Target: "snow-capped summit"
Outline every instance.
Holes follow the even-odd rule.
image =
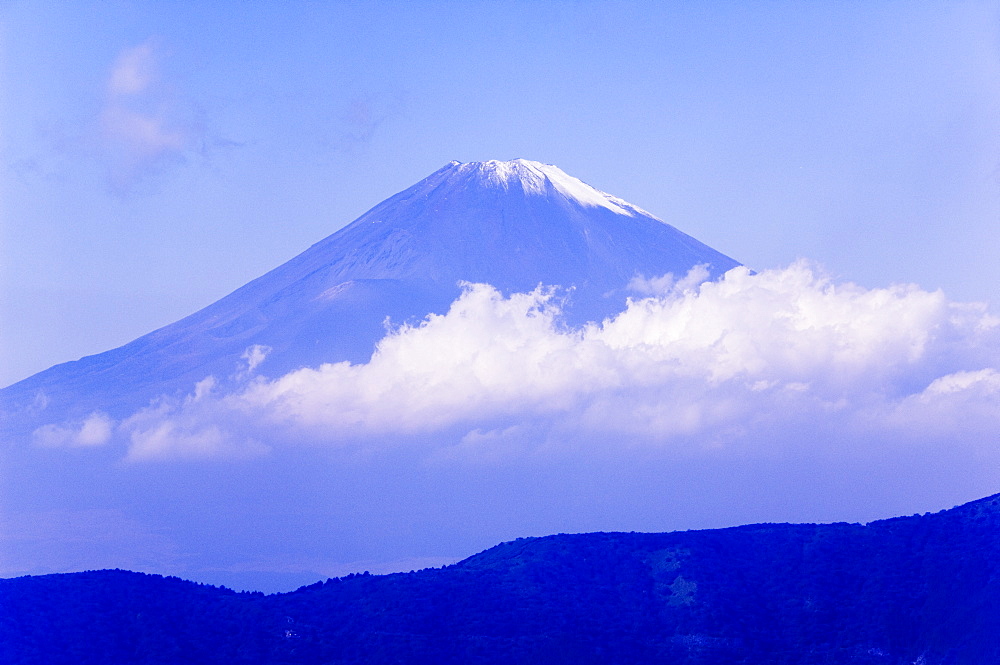
[[[523,159],[517,159],[509,161],[492,160],[480,162],[462,163],[454,161],[449,164],[458,176],[471,177],[488,186],[495,186],[507,189],[513,186],[519,186],[525,194],[539,196],[549,196],[556,193],[573,200],[580,205],[606,208],[617,213],[632,216],[636,214],[649,214],[623,200],[601,191],[567,174],[556,166]]]
[[[345,360],[365,362],[385,330],[386,317],[397,323],[444,311],[460,292],[459,282],[486,282],[506,293],[531,290],[541,284],[571,288],[565,312],[569,323],[598,320],[623,309],[628,285],[635,276],[682,275],[696,265],[705,264],[714,278],[738,263],[639,208],[585,184],[552,165],[520,159],[511,161],[451,162],[418,183],[375,206],[361,217],[282,265],[196,313],[111,351],[58,365],[0,391],[0,413],[25,413],[42,403],[48,415],[83,415],[97,408],[116,417],[167,391],[190,392],[194,383],[210,375],[221,379],[239,375],[239,368],[248,364],[271,377],[301,367]],[[248,349],[270,349],[249,356]]]
[[[708,264],[716,271],[726,271],[737,263],[631,204],[593,188],[553,166],[521,159],[511,161],[451,162],[412,187],[384,201],[352,223],[269,275],[287,273],[294,280],[319,269],[331,279],[427,279],[451,287],[458,281],[487,282],[504,290],[530,290],[540,283],[576,287],[578,307],[586,300],[621,290],[635,274],[661,275],[667,272],[683,273],[698,263]],[[597,317],[611,313],[606,307],[597,307],[579,315]],[[581,295],[580,290],[595,290],[591,295]]]

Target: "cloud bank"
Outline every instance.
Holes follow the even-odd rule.
[[[164,400],[116,425],[118,434],[128,438],[128,460],[266,455],[277,447],[304,443],[369,448],[399,445],[418,437],[429,454],[495,459],[547,446],[580,445],[595,453],[641,447],[683,454],[727,450],[766,455],[819,440],[837,440],[844,450],[882,447],[946,436],[952,445],[993,445],[1000,418],[1000,322],[982,305],[949,302],[944,295],[907,284],[878,289],[835,283],[804,262],[756,274],[738,267],[716,283],[691,278],[644,280],[644,290],[660,293],[632,300],[618,316],[577,329],[563,325],[555,290],[543,289],[505,296],[487,284],[468,284],[446,314],[428,316],[420,325],[399,327],[381,340],[369,363],[335,363],[297,370],[278,378],[249,377],[237,391],[224,392],[208,377],[183,401]],[[246,351],[249,370],[266,365],[260,348]],[[52,432],[50,438],[93,440],[80,434]]]

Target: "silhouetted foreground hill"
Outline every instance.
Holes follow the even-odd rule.
[[[0,662],[11,665],[162,663],[572,663],[913,664],[983,664],[1000,662],[1000,494],[937,514],[892,519],[868,524],[793,525],[771,524],[666,534],[606,533],[549,536],[504,543],[447,568],[382,576],[358,575],[316,583],[286,595],[240,593],[170,578],[119,571],[102,571],[0,580]]]

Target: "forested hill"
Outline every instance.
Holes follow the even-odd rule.
[[[383,576],[359,575],[319,582],[287,594],[240,593],[170,578],[119,571],[102,571],[0,580],[0,664],[282,663],[670,663],[958,665],[1000,662],[1000,494],[941,513],[859,524],[796,525],[774,524],[664,534],[600,533],[525,539],[504,543],[450,567]]]

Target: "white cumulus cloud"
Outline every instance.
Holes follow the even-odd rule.
[[[943,294],[905,285],[877,289],[834,283],[803,262],[755,274],[737,267],[719,281],[668,288],[666,294],[632,300],[621,314],[602,323],[574,329],[564,326],[552,291],[543,289],[505,296],[486,284],[468,285],[446,314],[429,316],[418,326],[403,326],[384,337],[368,364],[335,363],[297,370],[272,380],[254,378],[242,390],[226,395],[204,390],[183,402],[163,403],[128,420],[133,458],[264,453],[259,439],[273,443],[305,441],[374,446],[416,434],[453,457],[492,446],[520,455],[532,440],[537,447],[559,441],[604,448],[647,446],[682,449],[761,449],[784,445],[812,430],[862,438],[924,436],[917,417],[908,422],[906,410],[952,416],[958,437],[1000,424],[1000,407],[995,399],[1000,326],[983,306],[951,303]],[[978,405],[969,419],[958,417],[972,400]]]

